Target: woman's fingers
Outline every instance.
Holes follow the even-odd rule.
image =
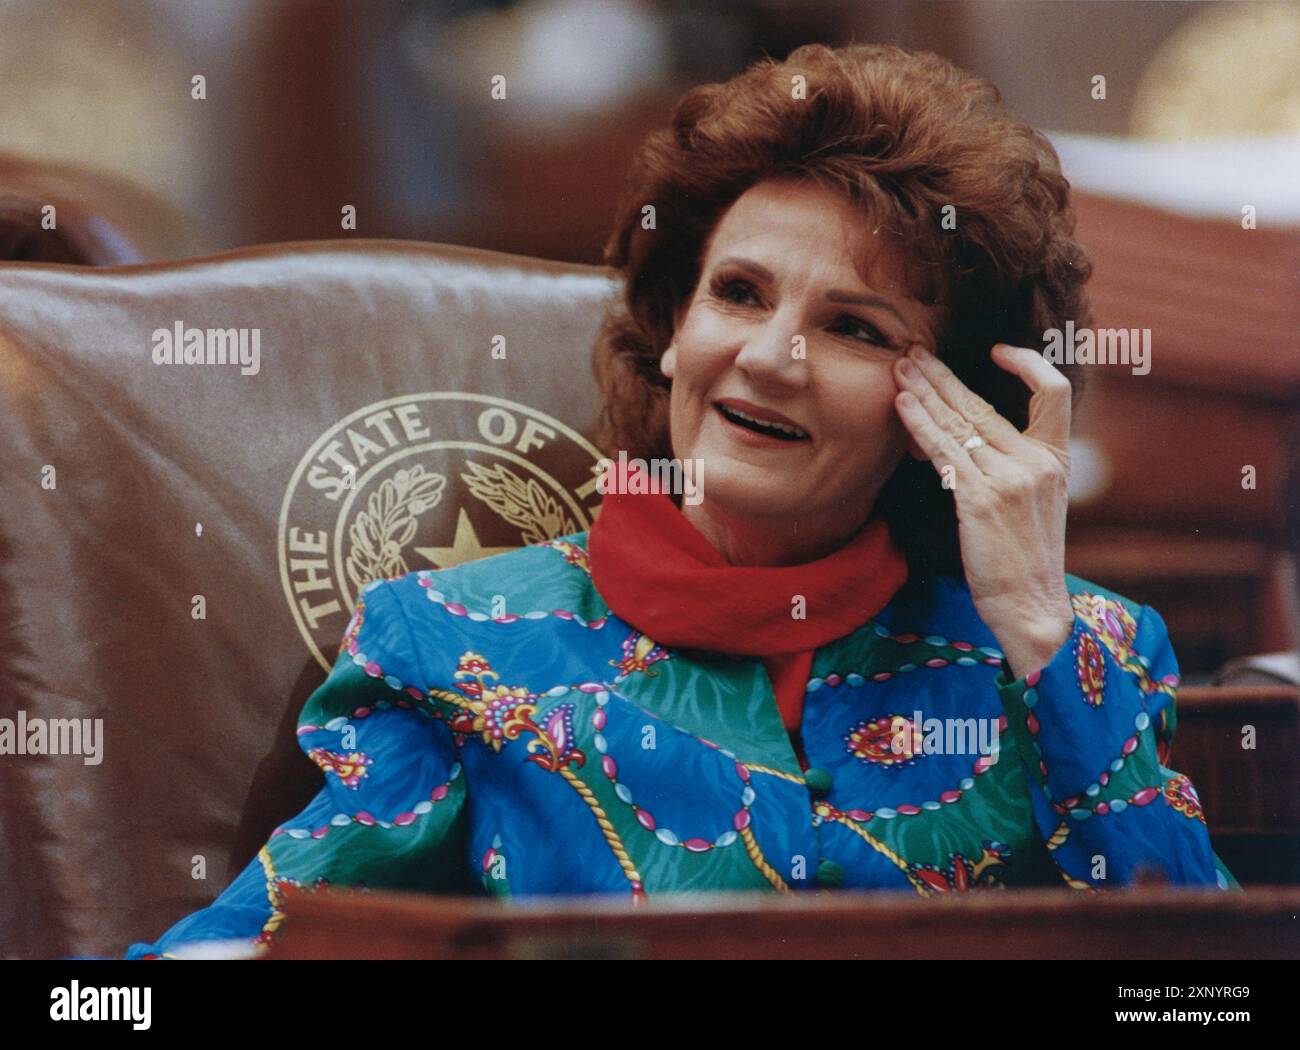
[[[967,454],[971,455],[977,466],[986,470],[993,466],[993,458],[1004,456],[974,423],[958,412],[946,401],[914,360],[904,356],[896,362],[896,376],[900,387],[915,396],[931,419],[951,437]]]
[[[963,384],[950,369],[923,347],[918,344],[910,349],[904,361],[911,361],[923,378],[923,385],[933,391],[954,416],[965,421],[965,434],[975,431],[993,448],[1005,453],[1013,452],[1022,435],[986,401]],[[930,409],[930,402],[922,397],[922,401]],[[918,389],[909,387],[920,396]],[[931,415],[939,417],[931,408]]]
[[[1068,379],[1040,353],[1028,348],[996,343],[991,356],[996,364],[1020,378],[1032,392],[1029,408],[1028,425],[1023,436],[1033,438],[1062,452],[1067,451],[1071,418],[1072,389]]]
[[[951,370],[922,347],[914,347],[896,362],[894,373],[901,391],[896,400],[897,411],[916,443],[941,474],[951,465],[955,482],[974,482],[997,489],[1028,489],[1045,486],[1067,468],[1071,397],[1071,387],[1064,375],[1034,350],[996,343],[992,353],[993,361],[1022,380],[1031,391],[1028,426],[1023,434],[957,378]]]
[[[960,443],[932,417],[915,393],[904,389],[896,396],[895,405],[901,419],[911,435],[937,471],[942,475],[945,467],[952,467],[956,486],[984,484],[983,473]]]

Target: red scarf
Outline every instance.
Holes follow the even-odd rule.
[[[785,728],[792,733],[801,764],[805,763],[797,736],[814,650],[861,627],[888,603],[907,578],[906,563],[881,519],[873,518],[844,545],[820,559],[791,566],[731,566],[665,493],[627,494],[627,477],[615,469],[610,476],[618,478],[617,490],[604,494],[600,512],[589,531],[588,548],[594,586],[613,612],[658,643],[672,647],[760,657],[770,675]],[[796,594],[807,599],[803,620],[791,617]]]

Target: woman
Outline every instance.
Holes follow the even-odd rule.
[[[360,886],[493,894],[620,893],[766,888],[788,893],[842,885],[928,894],[1046,883],[1089,891],[1131,883],[1145,867],[1177,884],[1236,887],[1214,854],[1192,784],[1165,766],[1178,670],[1159,614],[1063,572],[1071,379],[1035,352],[1047,329],[1086,324],[1087,258],[1072,238],[1067,184],[1047,141],[1003,111],[995,88],[934,56],[875,46],[809,47],[683,97],[670,130],[650,136],[636,161],[606,257],[626,278],[626,310],[607,319],[594,359],[605,397],[601,442],[611,455],[700,465],[698,492],[638,494],[639,471],[613,468],[592,530],[450,569],[372,583],[362,593],[332,674],[305,705],[300,744],[326,772],[326,787],[303,813],[286,823],[218,900],[128,956],[159,956],[188,941],[239,938],[265,945],[279,928],[284,887]]]

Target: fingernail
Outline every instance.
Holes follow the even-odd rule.
[[[911,349],[911,353],[914,358],[921,359],[928,359],[933,357],[924,345],[918,343],[913,345]]]
[[[899,370],[901,375],[905,378],[910,380],[915,378],[917,371],[913,363],[904,357],[899,363]]]

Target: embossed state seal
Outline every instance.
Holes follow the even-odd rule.
[[[589,528],[599,508],[597,448],[572,428],[526,405],[491,396],[459,392],[430,392],[397,397],[359,408],[323,433],[303,455],[287,486],[279,520],[278,539],[280,574],[286,599],[306,645],[327,672],[362,587],[371,580],[398,576],[420,569],[441,569]]]

